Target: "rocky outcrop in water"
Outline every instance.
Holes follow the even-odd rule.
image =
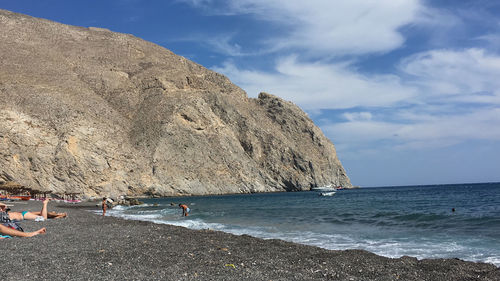
[[[350,181],[337,157],[334,146],[313,123],[300,108],[273,95],[261,93],[257,99],[248,98],[245,92],[222,75],[214,72],[154,44],[127,34],[116,33],[105,29],[76,27],[0,10],[0,181],[13,181],[32,188],[60,193],[81,192],[87,196],[129,194],[171,195],[240,193],[305,190],[311,187],[330,184],[351,187]]]

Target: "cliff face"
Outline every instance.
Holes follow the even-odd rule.
[[[299,190],[330,184],[351,187],[350,181],[336,155],[334,146],[302,111],[296,105],[269,94],[261,93],[257,99],[248,98],[243,90],[231,83],[227,78],[156,45],[126,34],[115,33],[104,29],[75,27],[0,10],[0,181],[14,181],[32,188],[60,193],[81,192],[89,196],[126,194],[133,195],[145,193],[163,195],[237,193]]]

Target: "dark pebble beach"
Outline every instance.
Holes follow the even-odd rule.
[[[265,240],[244,235],[240,236],[211,230],[192,230],[181,227],[144,222],[97,215],[90,211],[98,209],[95,202],[72,204],[51,201],[49,205],[49,211],[66,212],[69,216],[64,219],[55,219],[43,222],[23,221],[21,225],[25,231],[33,231],[43,227],[47,227],[47,233],[30,238],[14,238],[0,240],[0,248],[3,255],[0,276],[1,280],[420,280],[500,280],[500,269],[492,264],[468,262],[457,259],[428,259],[418,260],[412,257],[390,258],[379,256],[363,250],[334,251],[277,240]],[[40,211],[42,202],[7,202],[13,211]]]

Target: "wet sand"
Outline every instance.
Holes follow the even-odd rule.
[[[99,216],[89,212],[96,209],[95,203],[72,204],[49,202],[49,211],[68,212],[68,218],[42,222],[24,221],[20,224],[27,231],[33,231],[42,227],[47,227],[47,233],[30,238],[16,238],[0,240],[0,248],[3,255],[3,265],[0,269],[1,280],[420,280],[500,280],[500,269],[492,264],[467,262],[457,259],[418,260],[411,257],[392,259],[361,250],[334,251],[277,240],[265,240],[244,235],[240,236],[209,230],[192,230],[181,227]],[[7,202],[13,211],[40,211],[42,202]]]

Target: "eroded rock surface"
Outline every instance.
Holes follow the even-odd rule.
[[[248,98],[245,92],[223,76],[173,53],[162,47],[127,34],[116,33],[105,29],[76,27],[0,10],[0,180],[17,182],[29,187],[61,193],[81,192],[89,196],[126,194],[131,195],[146,194],[165,195],[238,193],[301,190],[329,184],[351,187],[350,181],[336,155],[334,146],[313,123],[300,108],[273,95],[261,93],[257,99]]]

